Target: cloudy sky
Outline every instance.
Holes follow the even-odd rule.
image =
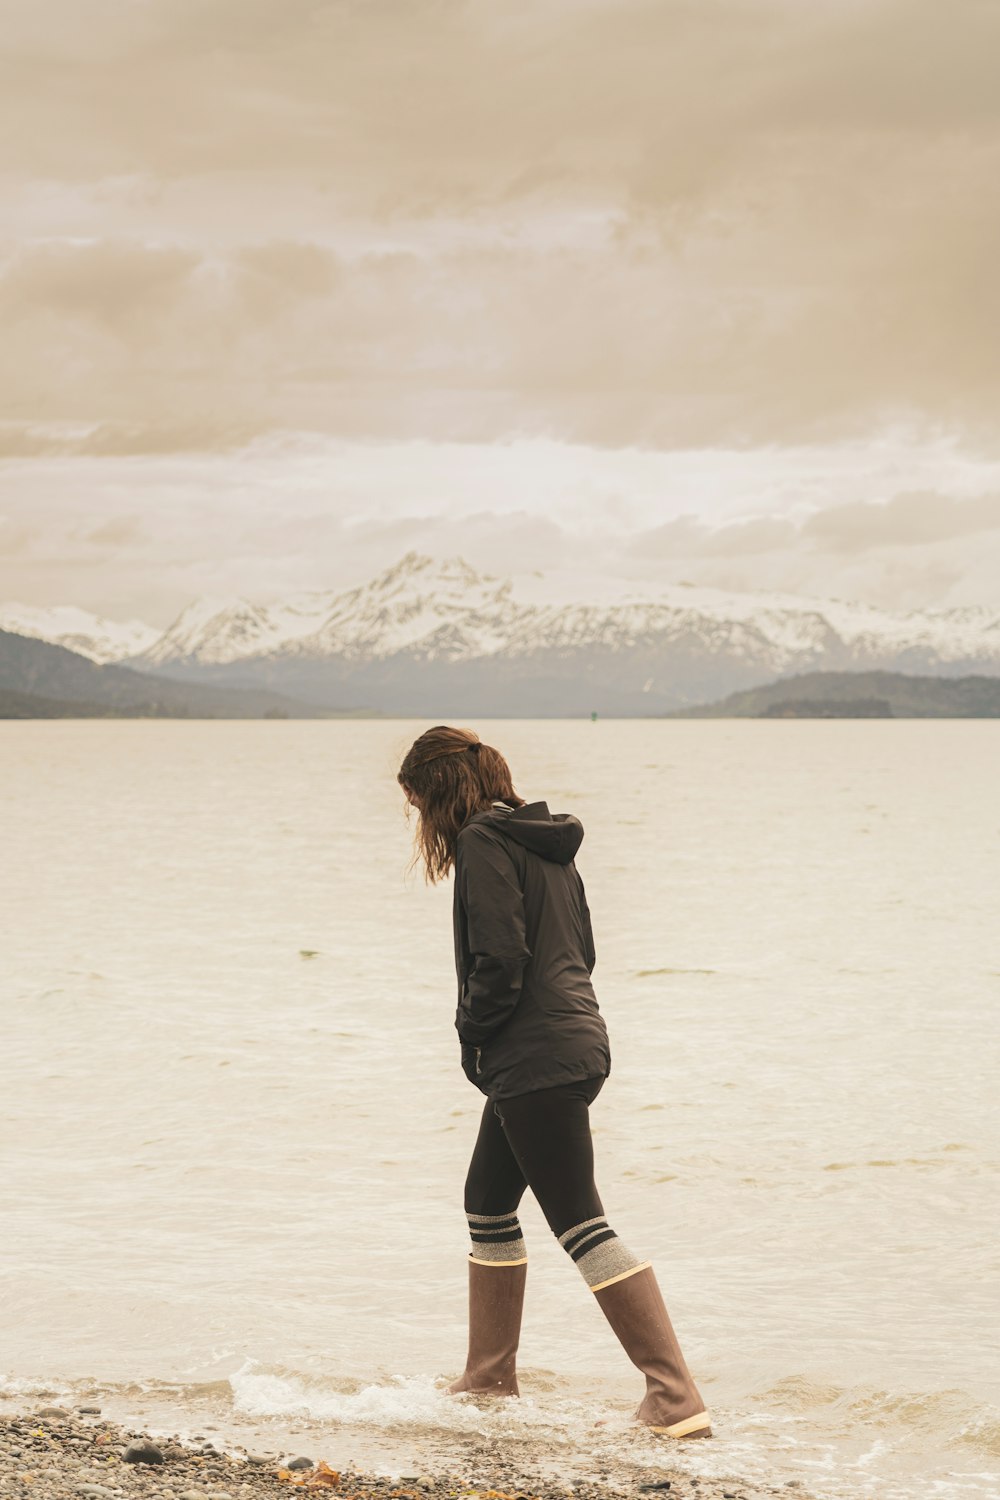
[[[416,0],[0,0],[0,318],[0,600],[75,605],[162,625],[197,594],[260,597],[361,581],[414,547],[500,572],[526,565],[608,569],[623,576],[860,598],[898,608],[1000,602],[1000,89],[1000,6],[989,0]]]

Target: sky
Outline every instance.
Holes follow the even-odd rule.
[[[525,566],[864,600],[899,610],[997,602],[1000,595],[1000,109],[1000,5],[984,0],[348,0],[0,0],[0,330],[0,600],[77,606],[163,625],[198,595],[269,597],[361,582],[414,548],[501,574]]]

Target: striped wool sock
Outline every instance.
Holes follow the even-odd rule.
[[[472,1245],[470,1257],[476,1263],[494,1265],[519,1265],[527,1262],[526,1247],[518,1217],[515,1212],[502,1215],[487,1215],[467,1214]]]
[[[649,1261],[640,1261],[622,1242],[603,1216],[579,1223],[557,1236],[559,1242],[575,1262],[592,1292],[650,1266]]]

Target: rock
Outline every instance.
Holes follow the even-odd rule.
[[[266,1457],[247,1453],[246,1458],[246,1463],[253,1465],[266,1465],[271,1461]]]
[[[124,1462],[132,1464],[147,1464],[158,1465],[164,1463],[164,1454],[157,1446],[147,1439],[140,1439],[129,1444],[122,1456]]]
[[[189,1489],[184,1491],[180,1492],[179,1500],[207,1500],[207,1495],[203,1491],[195,1489]]]
[[[77,1486],[77,1494],[95,1497],[107,1497],[113,1495],[113,1491],[103,1486],[93,1483],[85,1483]]]
[[[32,1415],[36,1418],[65,1418],[69,1416],[69,1412],[64,1408],[56,1406],[51,1406],[40,1409]]]
[[[100,1415],[102,1409],[98,1406],[88,1405],[82,1405],[75,1408],[77,1414],[90,1415]]]
[[[287,1462],[284,1467],[291,1471],[298,1470],[302,1470],[314,1467],[313,1461],[307,1457],[300,1456]]]

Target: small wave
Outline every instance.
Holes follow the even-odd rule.
[[[859,1435],[864,1429],[895,1433],[897,1442],[905,1430],[910,1436],[903,1441],[924,1444],[929,1448],[971,1448],[986,1456],[1000,1456],[1000,1411],[993,1405],[972,1399],[967,1392],[955,1387],[935,1392],[864,1390],[815,1381],[804,1375],[787,1376],[752,1397],[755,1403],[794,1414],[810,1415],[819,1428],[827,1422],[855,1429]]]
[[[974,1420],[961,1430],[953,1440],[956,1446],[969,1447],[979,1453],[993,1457],[1000,1457],[1000,1413],[993,1413]]]
[[[539,1409],[527,1394],[517,1403],[493,1403],[485,1410],[467,1397],[454,1398],[427,1376],[395,1376],[386,1384],[356,1384],[350,1389],[339,1383],[249,1365],[228,1378],[234,1409],[252,1417],[301,1417],[348,1426],[370,1426],[385,1430],[420,1428],[425,1431],[527,1436],[543,1430],[549,1440],[569,1442],[594,1421],[592,1406],[561,1398],[557,1408]]]
[[[363,1431],[374,1444],[431,1444],[440,1451],[502,1452],[508,1463],[562,1485],[599,1476],[617,1488],[632,1488],[640,1480],[663,1472],[664,1441],[634,1422],[634,1399],[616,1407],[597,1399],[577,1400],[554,1386],[548,1372],[520,1371],[521,1399],[512,1402],[452,1396],[430,1376],[390,1376],[384,1383],[363,1385],[351,1390],[335,1389],[329,1382],[250,1363],[230,1377],[234,1410],[244,1417],[269,1423],[285,1421],[336,1429],[339,1441],[357,1441]],[[757,1453],[757,1432],[735,1430],[720,1411],[724,1440],[714,1444],[694,1443],[668,1454],[672,1473],[708,1479],[732,1478],[737,1487],[774,1472],[772,1457]]]
[[[164,1399],[173,1404],[201,1404],[224,1399],[228,1405],[232,1389],[227,1379],[192,1381],[175,1381],[160,1379],[137,1379],[122,1381],[110,1381],[88,1376],[66,1380],[8,1376],[0,1378],[0,1398],[19,1400],[39,1398],[69,1402],[80,1400],[155,1398]]]
[[[29,1397],[53,1398],[67,1394],[73,1388],[65,1384],[28,1378],[9,1376],[11,1377],[0,1377],[0,1397],[15,1399]]]
[[[756,1402],[765,1403],[770,1407],[777,1407],[783,1410],[806,1411],[818,1406],[829,1406],[845,1398],[848,1393],[844,1387],[831,1383],[822,1383],[803,1375],[791,1375],[778,1381],[762,1392],[755,1393],[752,1399]]]

